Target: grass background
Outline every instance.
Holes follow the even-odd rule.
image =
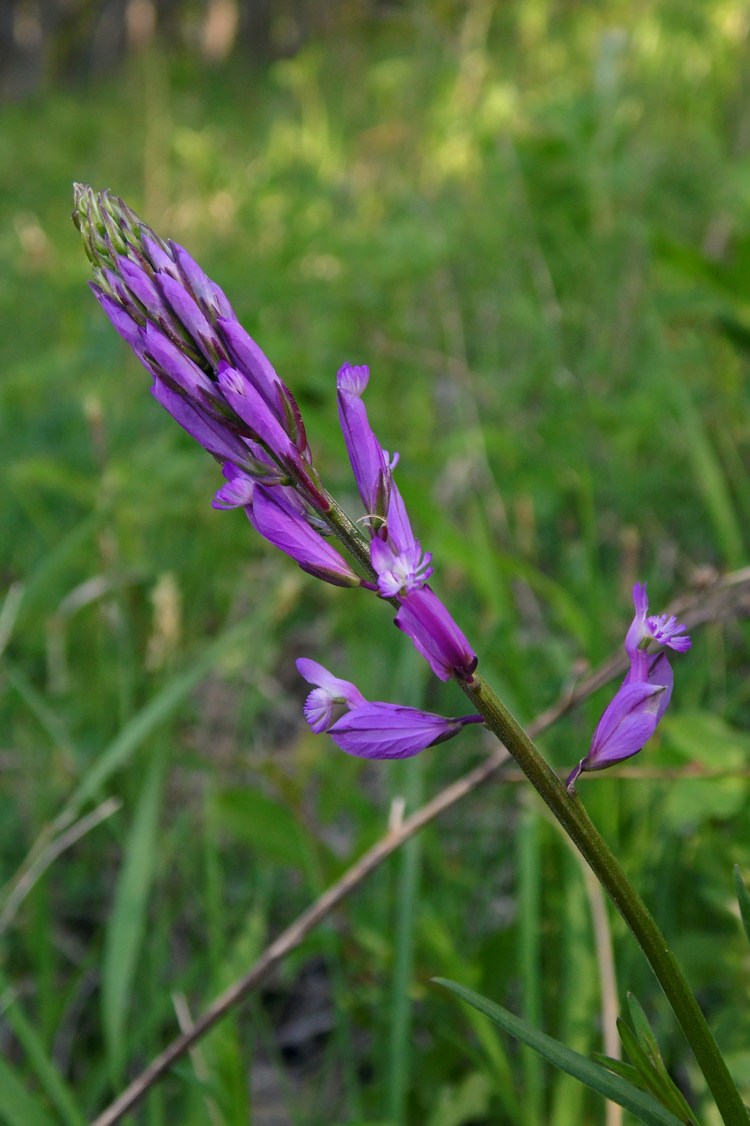
[[[748,391],[750,236],[749,9],[737,0],[583,5],[416,2],[346,28],[265,69],[138,55],[115,79],[3,107],[0,122],[0,390],[2,627],[0,865],[6,883],[0,956],[0,1122],[85,1122],[176,1032],[175,994],[196,1014],[252,961],[274,934],[384,831],[394,795],[415,803],[481,759],[488,747],[476,730],[408,764],[361,765],[304,729],[295,656],[314,656],[373,696],[455,712],[463,706],[453,687],[431,683],[377,600],[316,584],[258,540],[240,514],[212,511],[217,469],[149,400],[147,380],[86,293],[87,263],[69,218],[73,179],[116,190],[162,235],[184,243],[228,293],[238,314],[298,397],[326,486],[358,514],[335,414],[335,370],[346,360],[371,364],[368,410],[385,447],[400,450],[399,483],[423,543],[435,554],[437,587],[473,640],[485,672],[519,716],[528,719],[623,640],[634,579],[647,579],[656,610],[702,570],[744,566],[750,514]],[[469,799],[386,866],[292,957],[275,979],[151,1094],[133,1122],[164,1123],[599,1124],[605,1111],[571,1080],[554,1075],[429,984],[433,976],[453,977],[495,998],[583,1052],[600,1047],[599,1000],[589,911],[580,869],[534,802],[516,786],[496,784]],[[733,914],[731,864],[749,867],[747,628],[704,628],[678,669],[673,709],[640,764],[724,768],[731,776],[711,781],[634,781],[613,774],[582,782],[585,801],[668,933],[750,1102],[746,947]],[[707,1124],[715,1121],[684,1045],[631,940],[612,919],[620,989],[636,993],[654,1022],[666,1060]],[[19,866],[51,825],[71,824],[113,796],[117,809],[57,858],[14,911]],[[554,765],[569,768],[585,751],[606,692],[543,739]]]

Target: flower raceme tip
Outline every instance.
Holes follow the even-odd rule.
[[[242,328],[222,290],[202,270],[185,249],[173,242],[164,242],[119,199],[110,192],[94,193],[90,187],[75,185],[73,216],[94,269],[93,291],[117,332],[127,342],[154,379],[153,395],[191,435],[217,457],[231,450],[234,462],[252,474],[273,474],[296,487],[320,513],[330,506],[314,468],[300,412],[293,397],[257,344]]]
[[[309,658],[299,658],[296,663],[299,672],[308,683],[314,686],[304,706],[305,716],[314,733],[326,731],[340,748],[350,755],[371,759],[397,759],[411,757],[428,748],[454,737],[465,725],[484,722],[480,715],[448,718],[418,709],[384,702],[368,702],[354,684],[336,677],[323,666]]]
[[[671,699],[673,687],[673,673],[668,657],[668,651],[685,652],[691,647],[691,639],[685,632],[686,627],[673,616],[648,614],[648,601],[645,584],[637,583],[633,589],[635,615],[626,635],[625,648],[630,661],[630,668],[615,696],[605,710],[595,730],[589,752],[577,765],[567,778],[566,787],[571,792],[581,772],[601,770],[639,753],[654,733]],[[657,652],[648,651],[651,644],[659,645]]]

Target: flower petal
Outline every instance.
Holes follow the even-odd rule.
[[[397,759],[411,757],[428,747],[451,738],[458,733],[467,722],[476,722],[480,717],[466,717],[462,719],[449,719],[413,708],[381,702],[365,704],[350,711],[335,722],[329,730],[332,739],[344,751],[354,756],[371,759]]]
[[[415,646],[428,662],[437,676],[444,680],[454,677],[461,680],[469,680],[477,665],[477,657],[466,638],[441,601],[428,586],[411,592],[404,597],[394,623],[412,639]]]
[[[362,582],[344,559],[321,535],[310,526],[303,515],[286,500],[280,486],[271,487],[257,486],[254,492],[252,506],[246,510],[251,522],[258,532],[272,544],[295,560],[303,570],[322,580],[338,586],[359,586]]]
[[[358,367],[346,363],[337,374],[339,418],[354,477],[367,514],[385,519],[387,512],[391,476],[386,457],[370,425],[366,408],[361,398],[369,378],[369,369],[365,366]]]

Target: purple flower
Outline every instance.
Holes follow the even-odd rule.
[[[648,646],[652,642],[678,652],[686,652],[691,646],[691,638],[685,634],[686,627],[677,621],[674,616],[660,615],[648,615],[648,599],[645,583],[636,583],[633,589],[633,598],[635,609],[635,616],[626,636],[625,649],[633,665],[643,663]]]
[[[89,188],[76,184],[74,220],[84,238],[85,249],[94,266],[94,293],[120,335],[159,382],[184,398],[191,408],[183,413],[193,420],[195,410],[213,417],[210,444],[203,443],[204,426],[195,424],[185,428],[215,456],[226,456],[217,452],[216,429],[224,430],[228,446],[246,442],[249,454],[232,460],[249,466],[255,463],[259,442],[270,458],[321,514],[331,507],[311,462],[305,431],[296,402],[256,344],[240,326],[225,295],[181,246],[160,240],[123,202],[109,192],[95,193]]]
[[[393,471],[398,462],[398,453],[391,460],[381,446],[372,430],[362,397],[369,380],[369,368],[347,364],[338,371],[337,380],[339,416],[347,450],[357,486],[365,508],[371,537],[371,563],[377,574],[377,588],[383,598],[392,598],[421,588],[432,574],[431,555],[423,552],[412,531],[402,497],[393,479]]]
[[[600,770],[633,756],[642,749],[654,733],[671,697],[672,685],[672,671],[665,654],[659,654],[652,662],[651,674],[647,680],[631,679],[631,673],[626,677],[615,696],[605,710],[595,730],[589,753],[579,762],[566,781],[567,790],[572,790],[575,782],[582,772]]]
[[[338,371],[337,386],[340,423],[352,469],[366,512],[375,528],[386,521],[393,469],[397,458],[390,464],[371,427],[362,396],[369,380],[369,367],[346,364]]]
[[[596,728],[588,754],[579,762],[566,781],[566,788],[571,792],[577,779],[583,771],[600,770],[637,754],[653,735],[671,699],[673,687],[673,675],[666,649],[684,653],[691,645],[691,640],[684,632],[686,627],[672,616],[660,615],[648,616],[648,603],[645,584],[637,583],[633,590],[635,616],[626,636],[625,648],[630,660],[630,669],[613,699],[605,710]],[[648,646],[652,643],[662,646],[658,652],[648,652]]]
[[[339,679],[315,661],[301,657],[297,662],[299,672],[314,688],[308,697],[304,709],[307,720],[314,732],[327,731],[342,750],[358,757],[373,759],[391,759],[412,757],[424,749],[450,739],[468,724],[483,722],[481,715],[474,715],[451,719],[417,709],[383,702],[367,702],[353,683]]]
[[[403,597],[394,624],[411,638],[416,648],[427,660],[435,674],[444,681],[452,677],[469,682],[477,665],[477,658],[468,641],[443,604],[429,587],[425,586]]]
[[[243,507],[253,527],[265,539],[294,560],[306,572],[333,585],[347,587],[360,586],[361,580],[335,548],[310,524],[316,516],[308,510],[298,494],[287,488],[277,485],[268,487],[253,480],[230,462],[225,464],[223,472],[228,482],[214,496],[213,507],[221,509]]]
[[[155,378],[151,390],[153,397],[177,422],[188,433],[216,458],[230,460],[246,468],[251,455],[248,445],[199,406],[194,404],[158,378]]]
[[[382,597],[389,598],[422,588],[433,572],[430,553],[422,553],[420,544],[417,540],[400,552],[395,551],[390,539],[386,541],[375,535],[370,544],[371,562],[377,573],[377,586]]]
[[[311,659],[301,658],[296,661],[297,669],[305,680],[316,687],[308,696],[304,706],[305,716],[313,732],[320,733],[328,730],[344,711],[366,705],[366,700],[357,687],[352,683],[336,677],[323,666]]]

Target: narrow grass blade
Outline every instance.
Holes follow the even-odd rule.
[[[55,1122],[42,1107],[39,1101],[30,1095],[15,1069],[0,1056],[0,1121],[8,1126],[55,1126]]]
[[[145,930],[147,903],[157,857],[156,837],[164,771],[165,752],[160,749],[153,757],[148,768],[126,847],[122,870],[116,889],[113,907],[106,932],[102,984],[102,1015],[113,1080],[118,1083],[122,1077],[126,1056],[125,1030],[137,962]]]
[[[522,985],[522,1004],[524,1018],[532,1028],[542,1023],[540,940],[542,929],[541,909],[542,885],[540,858],[538,814],[526,808],[522,816],[517,836],[518,858],[518,890],[519,912],[518,947],[519,968]],[[538,1126],[543,1120],[544,1071],[542,1061],[536,1052],[523,1049],[521,1055],[524,1084],[524,1113],[527,1126]]]
[[[86,1118],[82,1111],[77,1107],[72,1093],[66,1085],[54,1063],[50,1058],[39,1036],[27,1019],[20,1005],[15,999],[5,1010],[3,1015],[12,1029],[26,1055],[27,1060],[47,1098],[58,1114],[60,1123],[66,1126],[85,1126]],[[5,1085],[0,1071],[0,1103],[5,1097]]]
[[[598,1015],[596,977],[591,971],[594,940],[581,868],[576,857],[566,848],[562,857],[560,877],[564,883],[564,892],[559,908],[560,943],[559,964],[559,1006],[556,1028],[562,1042],[580,1053],[587,1053],[591,1046]],[[586,1090],[570,1075],[556,1073],[552,1089],[549,1113],[544,1126],[578,1126],[585,1115]],[[538,1028],[542,1022],[537,1020],[531,1025]]]
[[[633,1029],[643,1050],[653,1064],[664,1066],[658,1043],[643,1009],[634,994],[628,992],[627,1001]]]
[[[686,439],[686,450],[692,463],[697,486],[703,497],[707,513],[713,525],[714,533],[723,553],[725,563],[730,568],[737,568],[743,565],[746,555],[742,532],[721,462],[714,449],[703,420],[693,401],[687,388],[680,380],[674,379],[673,389]]]
[[[623,1020],[619,1019],[617,1023],[618,1031],[627,1055],[638,1072],[643,1084],[661,1104],[674,1112],[685,1126],[696,1126],[695,1120],[689,1107],[667,1073],[659,1053],[658,1062],[653,1058],[649,1048],[644,1046],[636,1035]]]
[[[733,873],[735,888],[743,926],[746,936],[750,942],[750,897],[740,869],[738,864],[733,867]]]
[[[456,983],[438,978],[434,982],[445,987],[486,1015],[508,1033],[534,1049],[556,1067],[574,1076],[593,1090],[630,1111],[641,1122],[649,1126],[684,1126],[679,1119],[664,1108],[650,1095],[610,1072],[590,1059],[574,1051],[543,1033],[530,1027],[518,1017],[478,994]]]

